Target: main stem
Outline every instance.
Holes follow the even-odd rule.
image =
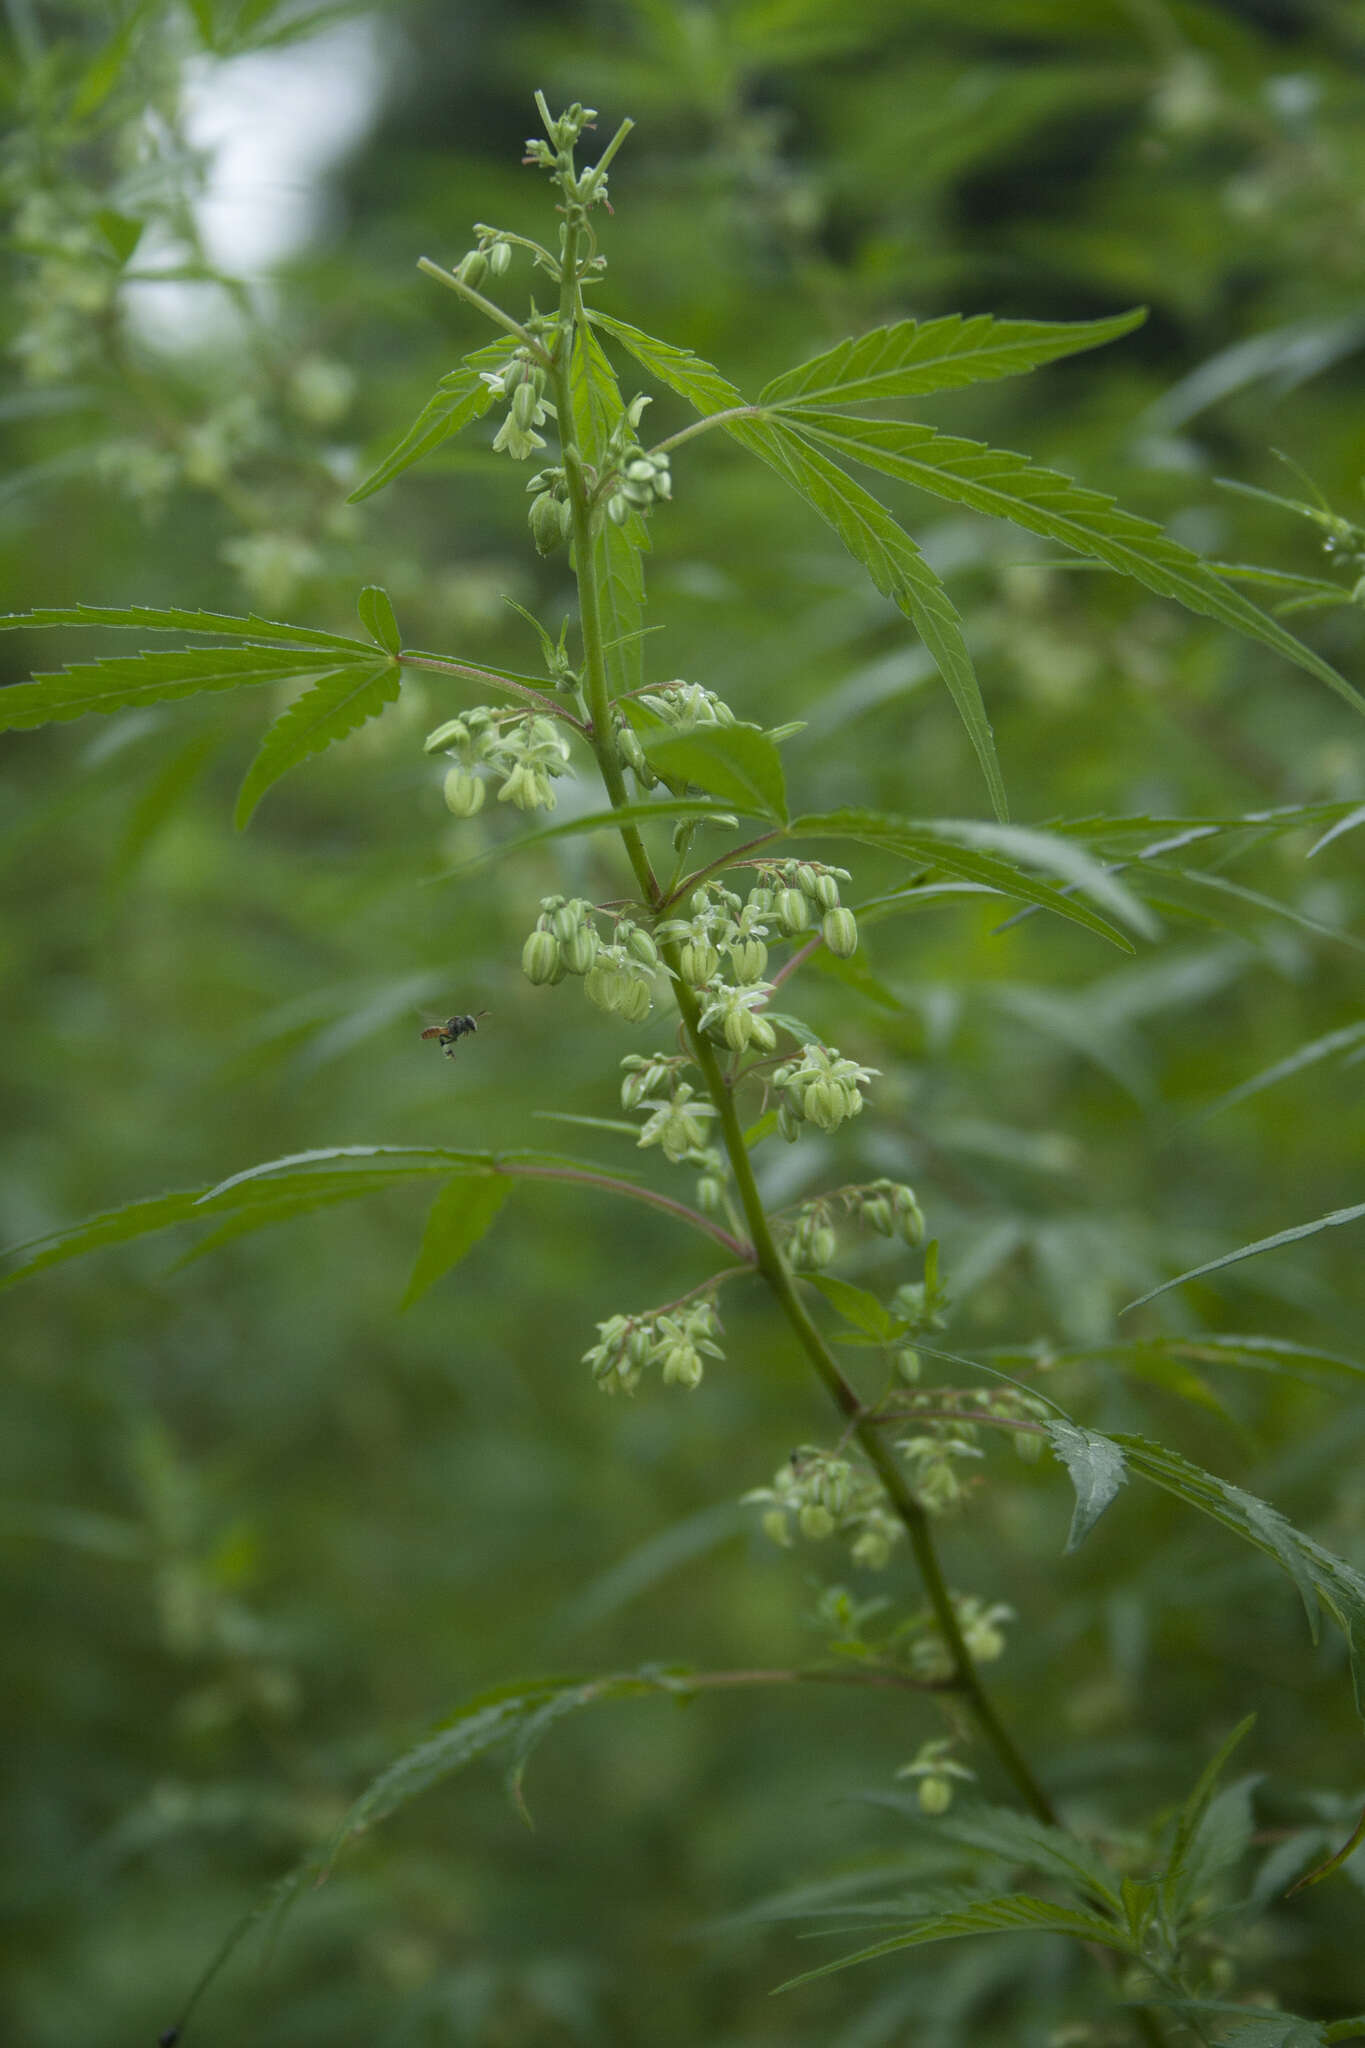
[[[671,975],[686,1037],[715,1109],[754,1250],[755,1263],[817,1375],[849,1425],[905,1529],[939,1631],[954,1663],[948,1687],[964,1700],[989,1746],[1029,1809],[1046,1824],[1057,1825],[1054,1809],[994,1708],[966,1643],[938,1558],[929,1519],[807,1311],[774,1237],[757,1185],[734,1099],[714,1047],[700,1028],[700,1004],[681,973],[676,946],[660,948]],[[582,232],[581,214],[571,199],[565,210],[558,334],[553,373],[563,456],[573,517],[574,558],[584,663],[583,686],[592,727],[589,736],[612,808],[620,808],[629,802],[613,729],[595,562],[595,524],[587,466],[601,451],[581,448],[572,406],[571,364],[575,326],[583,318],[577,271]],[[665,899],[637,826],[623,823],[620,833],[645,904],[657,916]]]

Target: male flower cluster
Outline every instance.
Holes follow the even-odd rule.
[[[472,817],[482,808],[487,792],[487,777],[498,779],[497,799],[524,811],[557,807],[552,781],[568,772],[570,745],[557,720],[538,713],[520,714],[478,705],[441,725],[426,738],[426,752],[450,754],[454,763],[445,776],[444,795],[447,806],[458,817]]]
[[[781,1092],[777,1125],[784,1139],[794,1142],[804,1121],[823,1131],[830,1133],[865,1107],[862,1091],[880,1070],[868,1069],[839,1054],[836,1049],[807,1044],[798,1059],[782,1063],[772,1074],[773,1086]]]
[[[851,1541],[853,1562],[876,1571],[888,1564],[892,1546],[905,1532],[886,1506],[880,1482],[868,1466],[812,1446],[803,1446],[778,1470],[770,1487],[753,1490],[742,1497],[744,1502],[765,1505],[763,1528],[772,1541],[787,1548],[793,1541],[793,1524],[808,1540],[823,1541],[837,1534]]]
[[[635,1392],[646,1369],[660,1365],[663,1383],[695,1390],[703,1378],[703,1357],[722,1358],[724,1354],[715,1339],[719,1333],[719,1319],[713,1303],[704,1299],[685,1308],[650,1312],[637,1316],[615,1315],[598,1324],[599,1342],[583,1354],[601,1390],[608,1393]]]

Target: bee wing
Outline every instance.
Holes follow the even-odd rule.
[[[444,1038],[447,1034],[445,1025],[433,1025],[424,1029],[420,1035],[421,1039]]]

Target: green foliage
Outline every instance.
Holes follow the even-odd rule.
[[[0,556],[9,592],[0,787],[6,1022],[0,1240],[17,1240],[5,1302],[7,1904],[17,1922],[0,2032],[39,2048],[157,2038],[351,2043],[1005,2044],[1300,2044],[1358,2039],[1359,1736],[1345,1674],[1361,1649],[1359,1235],[1361,876],[1359,370],[1365,73],[1343,12],[883,3],[503,9],[36,4],[8,11]],[[237,260],[218,235],[212,112],[249,98],[357,111],[297,254]],[[593,1131],[591,1159],[538,1149],[544,1117]],[[422,1023],[478,1015],[444,1059]],[[549,94],[520,169],[527,76]],[[230,828],[280,776],[308,760],[240,838]],[[269,1971],[238,1966],[250,1932],[268,1938]]]

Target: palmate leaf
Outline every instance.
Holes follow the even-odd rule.
[[[1303,1224],[1297,1225],[1245,1245],[1172,1278],[1125,1305],[1122,1314],[1141,1306],[1162,1294],[1189,1281],[1282,1246],[1317,1234],[1324,1230],[1351,1224],[1365,1218],[1365,1203],[1334,1211]]]
[[[1142,309],[1091,322],[1047,323],[952,315],[924,323],[908,320],[851,339],[768,382],[758,397],[764,407],[848,405],[928,393],[1013,376],[1119,338],[1141,324],[1147,313]]]
[[[991,731],[959,616],[941,581],[911,539],[878,501],[831,463],[787,432],[780,421],[765,419],[710,363],[621,322],[594,314],[594,323],[628,349],[642,367],[704,415],[735,412],[723,422],[734,439],[770,466],[829,523],[876,584],[914,624],[949,689],[983,768],[995,815],[1005,818],[1008,807]]]
[[[243,829],[268,788],[307,757],[321,752],[381,712],[400,693],[401,665],[389,654],[376,666],[372,649],[369,663],[352,663],[321,676],[269,728],[240,788],[233,816],[238,829]]]
[[[1059,1905],[1026,1893],[1012,1893],[985,1899],[965,1908],[922,1920],[903,1932],[788,1980],[777,1989],[785,1991],[859,1964],[912,1947],[974,1935],[1053,1932],[1136,1956],[1139,1952],[1126,1931],[1109,1918],[1078,1908]]]
[[[1,1289],[86,1253],[184,1224],[217,1225],[203,1249],[335,1203],[438,1176],[496,1179],[508,1189],[519,1176],[558,1179],[661,1209],[734,1250],[736,1241],[705,1217],[592,1161],[536,1150],[497,1152],[409,1146],[354,1145],[315,1149],[258,1164],[205,1189],[186,1190],[134,1202],[8,1249],[5,1256],[29,1255],[0,1280]],[[470,1219],[484,1221],[461,1244],[453,1197],[449,1213],[418,1255],[423,1287],[447,1268],[474,1243],[495,1214],[491,1197],[473,1196],[468,1205]]]
[[[434,394],[399,441],[375,470],[349,494],[347,502],[358,503],[380,490],[400,474],[486,412],[495,394],[480,372],[496,372],[506,364],[517,344],[514,338],[487,345],[471,354],[455,369],[442,378]]]
[[[844,457],[949,501],[1014,523],[1098,561],[1153,590],[1267,645],[1326,684],[1357,711],[1365,714],[1365,700],[1332,666],[1227,585],[1208,564],[1165,534],[1157,524],[1121,510],[1110,496],[1089,489],[1018,454],[938,432],[925,425],[808,413],[789,415],[790,427]]]
[[[1167,1866],[1160,1879],[1163,1905],[1170,1924],[1175,1927],[1220,1870],[1241,1859],[1249,1846],[1252,1825],[1250,1793],[1258,1779],[1252,1777],[1218,1791],[1217,1782],[1232,1754],[1253,1728],[1256,1716],[1250,1714],[1239,1723],[1211,1758],[1175,1820]]]
[[[939,869],[990,889],[1050,909],[1093,930],[1128,952],[1134,950],[1128,938],[1108,919],[1015,863],[1023,862],[1054,872],[1113,911],[1146,937],[1155,930],[1149,912],[1088,855],[1075,867],[1076,849],[1057,835],[1028,828],[970,820],[918,820],[847,808],[833,813],[804,815],[792,821],[787,836],[848,838],[879,847],[930,869]]]

